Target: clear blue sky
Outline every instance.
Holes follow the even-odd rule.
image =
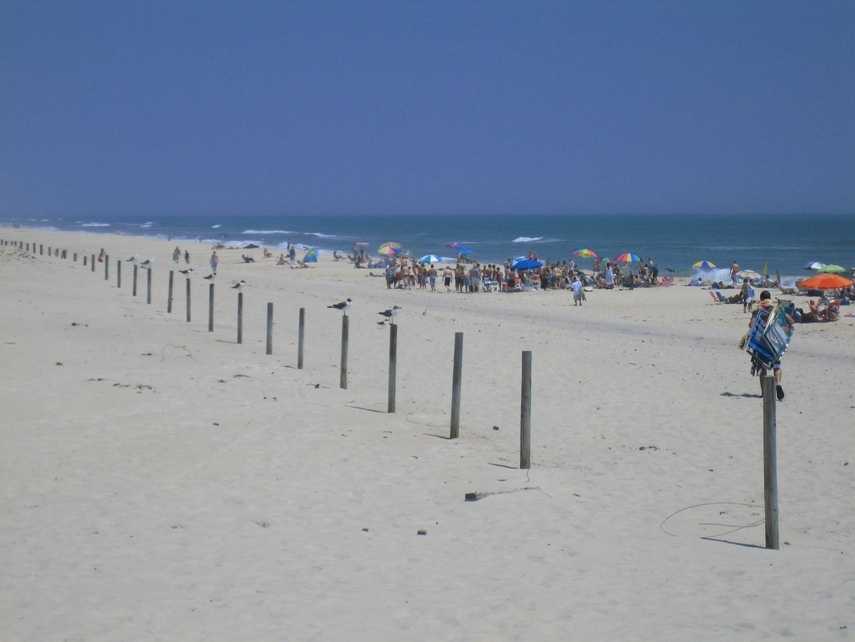
[[[159,2],[3,1],[0,14],[0,214],[259,214],[460,213],[855,212],[855,1],[838,1],[508,2],[334,2]]]

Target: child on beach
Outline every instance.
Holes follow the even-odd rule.
[[[573,294],[574,306],[581,306],[582,304],[584,295],[582,285],[577,273],[574,278],[571,284],[571,289]]]

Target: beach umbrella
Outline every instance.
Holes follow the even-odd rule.
[[[692,264],[693,269],[708,270],[714,269],[717,267],[713,262],[706,260],[699,260]]]
[[[800,289],[809,290],[829,290],[846,288],[852,286],[853,282],[851,280],[835,274],[822,274],[802,280],[798,284]]]
[[[613,258],[612,261],[616,263],[620,263],[629,264],[635,262],[640,262],[640,256],[627,252],[625,252]]]
[[[401,245],[396,242],[387,242],[380,245],[378,249],[378,254],[389,257],[390,256],[394,256],[400,253],[401,249]]]
[[[848,270],[840,265],[832,264],[827,264],[822,268],[818,270],[821,273],[840,274],[844,274],[848,272]]]
[[[437,263],[442,261],[438,256],[431,254],[422,256],[419,260],[419,263]]]
[[[825,267],[824,263],[817,261],[812,261],[804,266],[804,269],[809,270],[818,271]]]
[[[458,254],[467,255],[472,254],[473,252],[472,248],[460,242],[455,241],[446,245],[448,247],[456,250]]]
[[[745,269],[737,273],[736,276],[738,280],[748,279],[749,281],[759,279],[763,276],[755,271],[749,269]]]
[[[582,248],[577,250],[573,253],[575,257],[585,258],[599,258],[597,253],[593,250],[589,248]]]
[[[520,271],[534,269],[538,269],[544,265],[543,261],[535,259],[529,259],[526,257],[517,257],[512,264],[512,269]]]

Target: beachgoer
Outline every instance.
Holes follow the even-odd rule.
[[[451,283],[453,275],[453,272],[450,266],[445,266],[443,270],[443,282],[447,293],[451,291]]]
[[[572,294],[573,292],[574,307],[583,305],[583,286],[577,274],[571,284]]]
[[[743,279],[743,280],[740,292],[740,297],[743,304],[743,312],[747,312],[749,305],[749,292],[750,288],[748,279]]]
[[[611,263],[608,263],[605,274],[605,284],[607,289],[613,289],[615,282],[615,275]]]
[[[435,266],[431,265],[428,272],[428,279],[430,284],[430,288],[432,292],[436,292],[436,287],[437,271]]]
[[[212,273],[216,275],[219,262],[219,258],[217,255],[216,250],[214,250],[211,255],[209,263],[211,268]]]
[[[190,255],[188,250],[185,250],[184,253],[184,259],[186,264],[189,264],[190,262]]]
[[[172,257],[173,263],[174,261],[177,265],[180,261],[181,253],[180,249],[177,245],[173,252]]]

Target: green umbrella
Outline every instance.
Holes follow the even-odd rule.
[[[842,274],[848,272],[848,270],[840,265],[832,264],[828,264],[818,271],[824,273]]]

